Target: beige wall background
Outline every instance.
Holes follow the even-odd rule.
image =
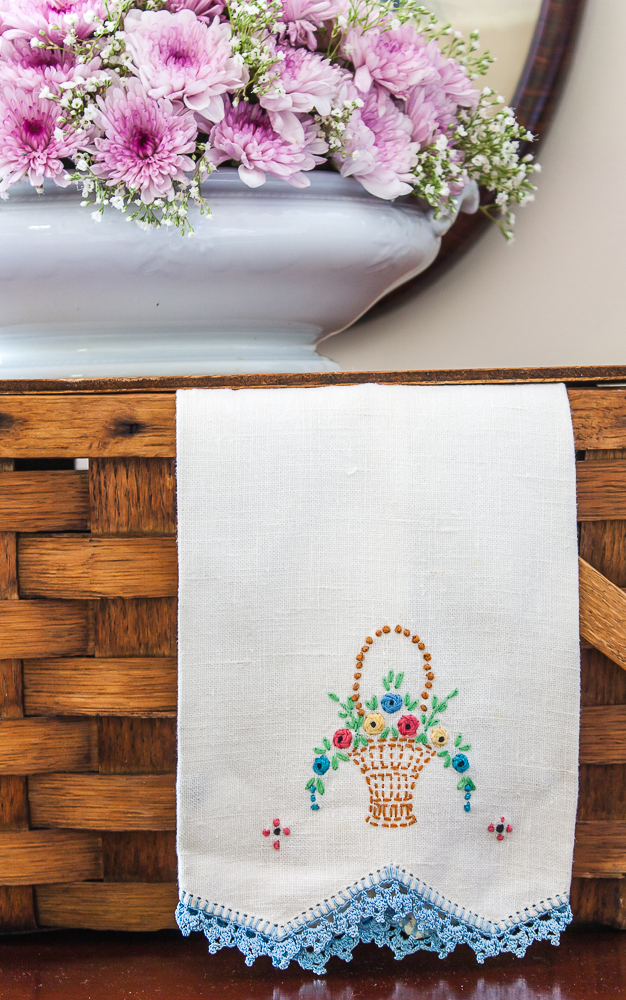
[[[363,321],[320,345],[320,351],[348,370],[421,369],[515,366],[626,364],[626,115],[624,97],[626,90],[626,4],[625,0],[587,0],[579,43],[560,106],[539,158],[543,168],[536,202],[519,211],[515,243],[507,246],[495,227],[453,270],[409,303],[381,318]]]

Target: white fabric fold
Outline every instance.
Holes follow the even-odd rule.
[[[177,787],[179,880],[183,901],[283,935],[320,905],[391,865],[430,889],[457,912],[503,927],[569,893],[577,793],[579,694],[578,597],[574,448],[567,394],[562,385],[416,387],[366,384],[342,387],[179,391],[177,397],[177,452],[179,547],[179,755]],[[363,732],[364,721],[379,714],[387,732]],[[398,723],[413,716],[419,728],[403,736]],[[438,714],[430,710],[456,690]]]

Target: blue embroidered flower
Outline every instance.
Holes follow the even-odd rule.
[[[467,757],[463,754],[457,754],[452,760],[452,765],[455,770],[460,773],[463,773],[468,770],[469,766],[469,762]]]
[[[328,758],[325,754],[316,758],[313,764],[313,769],[316,774],[321,775],[325,774],[328,770],[330,766],[330,763]]]
[[[401,696],[397,694],[387,693],[381,699],[381,706],[385,712],[390,714],[399,711],[403,704],[403,700]]]

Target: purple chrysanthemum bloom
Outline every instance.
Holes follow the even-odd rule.
[[[437,71],[433,65],[423,36],[409,23],[387,31],[376,27],[363,32],[360,28],[353,28],[347,34],[341,50],[352,62],[355,68],[354,84],[361,93],[368,93],[375,82],[398,98],[405,98],[413,86],[437,81]]]
[[[229,23],[221,23],[217,16],[209,26],[199,21],[193,10],[185,9],[173,14],[168,11],[131,11],[125,19],[125,40],[127,49],[134,63],[135,70],[149,96],[155,99],[166,97],[172,100],[181,99],[188,106],[212,122],[219,122],[224,114],[223,94],[227,91],[241,89],[248,81],[248,71],[240,57],[233,55],[231,47],[231,27]]]
[[[302,171],[310,171],[318,164],[324,162],[324,157],[315,154],[325,153],[328,148],[326,142],[318,137],[315,127],[311,119],[302,119],[305,140],[303,144],[289,143],[273,129],[268,114],[258,105],[253,106],[241,101],[237,107],[228,109],[223,120],[213,128],[210,137],[211,146],[206,157],[216,166],[231,158],[239,162],[239,176],[249,187],[258,187],[264,183],[268,174],[278,177],[295,187],[304,188],[310,186],[310,181]]]
[[[344,134],[344,156],[336,153],[334,160],[342,175],[355,177],[368,192],[380,198],[389,200],[411,193],[414,180],[412,172],[417,162],[418,143],[411,139],[413,127],[412,121],[398,109],[386,91],[374,86],[364,98],[364,106],[353,113]]]
[[[183,108],[175,110],[170,100],[155,101],[146,94],[138,80],[130,79],[126,89],[111,87],[103,98],[97,99],[100,112],[98,124],[105,134],[95,140],[96,154],[92,172],[103,179],[112,187],[123,185],[138,192],[143,202],[149,204],[157,198],[167,198],[171,196],[174,181],[185,180],[185,172],[194,170],[194,162],[187,154],[194,152],[197,129],[192,113]]]
[[[318,47],[315,32],[325,21],[330,21],[349,7],[349,3],[342,0],[282,0],[282,14],[280,19],[285,25],[283,33],[287,35],[293,45],[306,45],[310,50],[314,50]]]
[[[2,17],[5,27],[5,35],[9,38],[30,38],[41,37],[42,30],[46,38],[57,43],[62,43],[69,30],[74,27],[77,37],[86,38],[94,31],[94,15],[105,21],[107,16],[106,8],[102,0],[10,0]]]
[[[24,39],[9,41],[0,36],[0,85],[10,84],[23,90],[33,91],[38,94],[43,86],[47,86],[55,93],[62,83],[83,80],[91,76],[99,75],[100,59],[95,59],[88,63],[77,64],[73,52],[60,48],[34,48]]]
[[[314,109],[321,115],[329,115],[335,98],[343,81],[343,71],[318,54],[303,48],[294,49],[289,46],[278,46],[277,55],[284,57],[275,64],[271,71],[275,78],[260,99],[260,103],[269,113],[273,128],[288,141],[302,144],[304,140],[304,131],[298,115],[310,112]]]
[[[84,148],[89,142],[89,134],[80,130],[71,131],[67,134],[56,125],[60,112],[56,103],[36,97],[33,93],[5,86],[0,96],[0,195],[6,196],[7,188],[26,176],[32,186],[41,187],[45,178],[51,178],[60,186],[65,187],[71,182],[62,159],[73,157],[79,148]]]
[[[208,22],[212,21],[215,16],[221,14],[224,9],[224,4],[223,0],[167,0],[166,5],[166,9],[172,13],[176,13],[184,9],[192,10],[200,20]]]

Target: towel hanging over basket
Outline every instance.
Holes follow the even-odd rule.
[[[568,900],[576,813],[579,703],[578,589],[574,447],[567,393],[562,385],[423,387],[369,384],[343,387],[179,391],[177,398],[179,558],[179,699],[178,844],[181,930],[204,930],[212,951],[235,944],[250,960],[267,953],[280,968],[293,960],[320,973],[333,953],[348,958],[359,939],[386,943],[400,956],[422,948],[447,954],[460,942],[470,943],[480,961],[503,950],[522,955],[530,941],[557,937],[571,918]]]

